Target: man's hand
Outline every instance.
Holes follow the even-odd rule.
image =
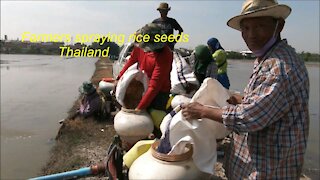
[[[135,110],[136,114],[142,113],[141,112],[142,110],[138,108],[135,108]]]
[[[227,101],[228,103],[234,105],[241,104],[242,102],[242,100],[243,96],[239,94],[233,94]]]
[[[196,102],[192,102],[194,103],[185,104],[181,105],[182,110],[182,114],[185,118],[187,120],[191,120],[198,119],[202,118],[201,113],[202,113],[203,105]]]
[[[207,118],[208,119],[222,123],[222,115],[223,111],[221,108],[217,107],[211,107],[205,106],[196,102],[194,102],[189,104],[183,105],[181,105],[182,110],[182,114],[185,118],[187,120],[191,120]]]

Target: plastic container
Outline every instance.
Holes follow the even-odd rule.
[[[122,107],[120,111],[115,115],[114,120],[114,126],[115,130],[117,133],[121,138],[121,140],[133,145],[133,144],[142,139],[146,138],[149,134],[153,132],[154,126],[152,120],[150,116],[146,111],[142,111],[138,112],[134,110],[128,109]]]
[[[154,140],[140,140],[123,156],[123,163],[129,168],[130,168],[133,162],[139,157],[143,154],[147,152],[150,149],[151,145],[156,141]]]
[[[99,82],[99,89],[106,94],[110,94],[110,93],[114,88],[114,84],[111,82],[107,82],[103,80]]]
[[[192,145],[186,147],[186,151],[184,153],[176,155],[170,155],[164,154],[157,152],[157,148],[159,144],[159,141],[156,141],[147,152],[134,161],[129,170],[129,179],[149,179],[147,180],[156,179],[175,179],[175,180],[179,179],[183,180],[188,179],[196,179],[194,180],[203,179],[209,179],[210,175],[199,170],[194,163],[192,157],[193,152]]]

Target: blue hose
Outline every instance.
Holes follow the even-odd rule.
[[[109,177],[109,179],[112,179],[112,177],[107,167],[107,165],[111,157],[112,156],[113,156],[118,147],[121,142],[121,140],[119,136],[117,135],[115,136],[114,137],[113,141],[110,145],[107,152],[107,158],[106,163],[102,163],[89,167],[81,168],[77,170],[68,171],[66,172],[49,175],[37,177],[29,179],[30,180],[54,180],[65,179],[76,178],[91,175],[95,175],[101,173],[107,173],[107,174]]]
[[[70,178],[86,176],[92,174],[91,169],[90,167],[84,167],[86,168],[81,168],[77,170],[74,170],[66,172],[60,173],[49,175],[33,178],[29,179],[32,180],[54,180]]]

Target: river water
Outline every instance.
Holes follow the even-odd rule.
[[[67,59],[56,56],[30,55],[1,55],[1,175],[0,179],[24,179],[37,176],[39,172],[48,159],[50,150],[54,144],[54,139],[60,126],[57,122],[66,117],[69,109],[78,96],[78,88],[82,82],[90,79],[94,71],[96,58],[77,58]],[[305,163],[305,168],[310,169],[316,169],[319,174],[319,66],[307,66],[309,73],[311,85],[309,106],[311,119],[309,140]],[[228,72],[231,83],[231,89],[242,92],[247,82],[252,70],[253,65],[252,61],[229,61]]]
[[[24,179],[37,176],[41,169],[45,164],[48,158],[50,149],[53,145],[55,136],[60,126],[58,121],[66,117],[69,110],[79,95],[78,90],[83,81],[90,80],[95,68],[96,58],[78,58],[66,59],[59,56],[31,55],[1,55],[1,179]]]

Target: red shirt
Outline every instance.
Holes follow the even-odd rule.
[[[146,92],[143,96],[137,108],[140,109],[146,109],[151,103],[155,97],[159,92],[170,92],[171,87],[170,74],[172,67],[173,58],[173,54],[169,47],[165,46],[161,52],[144,52],[142,48],[134,47],[130,58],[121,71],[118,77],[119,79],[129,67],[135,63],[138,62],[140,70],[144,70],[148,77],[149,81],[148,88]]]

